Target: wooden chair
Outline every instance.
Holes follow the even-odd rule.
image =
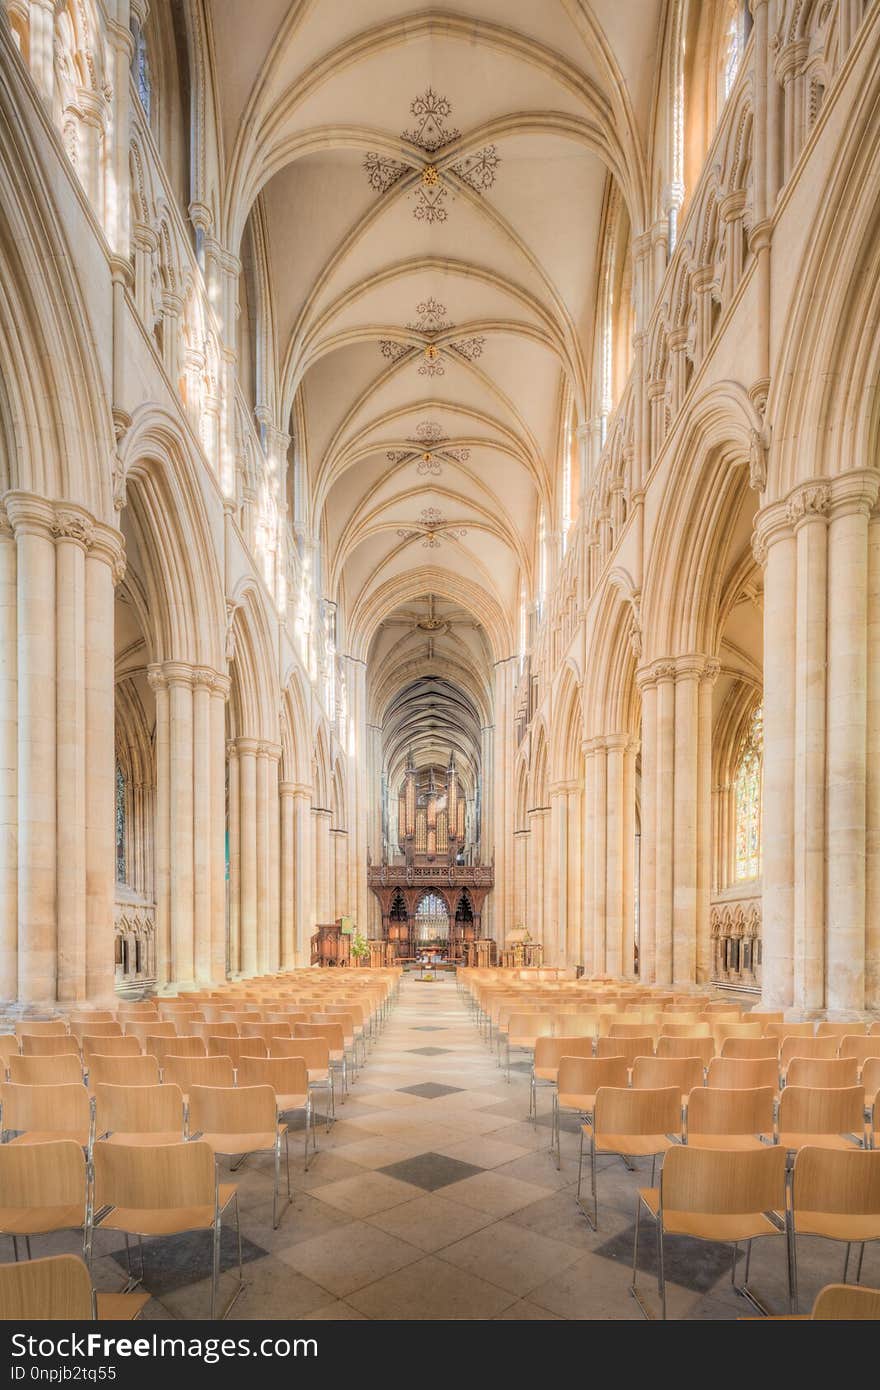
[[[837,1284],[825,1286],[817,1295],[810,1316],[812,1320],[880,1320],[880,1290],[853,1285]]]
[[[316,1138],[312,1121],[312,1109],[307,1066],[304,1058],[300,1056],[268,1058],[242,1058],[239,1065],[237,1078],[239,1087],[271,1086],[275,1094],[278,1116],[301,1110],[305,1115],[304,1170],[308,1169],[310,1129],[315,1149]]]
[[[742,1017],[742,1010],[741,1006],[725,999],[708,1000],[704,1005],[701,1012],[711,1015],[719,1021],[733,1021]]]
[[[664,1018],[660,1028],[660,1036],[700,1038],[713,1038],[712,1024],[705,1021],[695,1021],[688,1023],[667,1023]]]
[[[286,1020],[282,1022],[264,1022],[260,1023],[244,1022],[241,1026],[241,1036],[245,1038],[254,1037],[261,1037],[267,1042],[274,1037],[288,1038],[292,1036],[291,1030],[292,1024]]]
[[[202,1038],[206,1043],[210,1037],[228,1037],[235,1038],[239,1036],[238,1024],[229,1022],[205,1022],[192,1024],[192,1034]]]
[[[0,1110],[2,1114],[2,1137],[16,1131],[16,1137],[8,1140],[11,1145],[33,1145],[45,1143],[51,1140],[71,1140],[87,1150],[91,1149],[93,1134],[90,1100],[86,1087],[80,1084],[36,1085],[18,1085],[7,1083],[0,1087]]]
[[[15,1024],[15,1032],[19,1039],[29,1036],[49,1036],[62,1037],[67,1034],[67,1024],[62,1020],[21,1020]]]
[[[331,1069],[339,1074],[342,1086],[341,1097],[343,1104],[348,1091],[348,1074],[342,1027],[337,1024],[297,1024],[293,1025],[294,1038],[323,1038],[328,1042]]]
[[[682,1106],[686,1103],[687,1097],[692,1090],[703,1085],[703,1067],[701,1058],[697,1056],[666,1058],[646,1057],[642,1056],[635,1059],[632,1071],[632,1085],[634,1089],[657,1091],[673,1086],[679,1086]]]
[[[152,1019],[148,1021],[139,1021],[133,1022],[126,1020],[124,1026],[126,1035],[135,1037],[139,1041],[142,1050],[146,1051],[150,1050],[146,1047],[148,1037],[174,1037],[177,1033],[176,1024],[172,1021],[158,1021]]]
[[[746,1151],[762,1147],[761,1134],[773,1131],[774,1119],[775,1087],[725,1090],[698,1086],[690,1093],[686,1113],[686,1142],[693,1147]]]
[[[233,1205],[239,1234],[239,1275],[237,1287],[221,1316],[225,1317],[244,1286],[236,1185],[219,1183],[213,1152],[208,1143],[193,1142],[151,1147],[97,1144],[94,1155],[95,1209],[109,1208],[96,1230],[110,1229],[125,1234],[127,1251],[130,1236],[163,1238],[192,1231],[212,1232],[213,1240],[211,1295],[211,1318],[216,1320],[220,1275],[220,1251],[223,1213]],[[92,1240],[90,1232],[89,1251],[91,1256]]]
[[[530,1092],[529,1115],[537,1120],[537,1091],[539,1087],[555,1087],[560,1059],[565,1056],[589,1057],[593,1056],[593,1039],[589,1037],[563,1037],[553,1035],[540,1037],[536,1040],[533,1063],[530,1079]]]
[[[98,1037],[115,1036],[122,1036],[123,1032],[122,1025],[117,1021],[99,1021],[89,1019],[80,1021],[71,1020],[70,1033],[81,1044],[84,1036]]]
[[[554,1033],[560,1036],[571,1037],[584,1037],[595,1038],[598,1027],[598,1015],[593,1013],[567,1013],[554,1015]]]
[[[140,1054],[133,1056],[107,1056],[96,1054],[90,1058],[88,1066],[88,1080],[89,1088],[92,1094],[99,1083],[117,1086],[157,1086],[160,1082],[160,1071],[156,1057]]]
[[[775,1057],[750,1059],[724,1056],[713,1058],[709,1065],[706,1082],[708,1088],[727,1090],[763,1088],[770,1086],[777,1092],[779,1086],[778,1065]]]
[[[643,1019],[636,1022],[614,1023],[608,1029],[607,1037],[614,1039],[642,1038],[650,1037],[652,1045],[652,1052],[656,1034],[655,1030],[648,1026]]]
[[[861,1247],[856,1274],[856,1283],[860,1278],[865,1242],[880,1240],[880,1151],[806,1146],[800,1149],[795,1159],[792,1175],[789,1215],[789,1242],[792,1273],[791,1286],[791,1312],[798,1312],[797,1239],[801,1235],[817,1236],[846,1243],[844,1282],[847,1276],[851,1246],[856,1243]]]
[[[753,1239],[773,1236],[785,1238],[784,1219],[776,1214],[785,1212],[786,1153],[767,1146],[748,1151],[704,1148],[685,1146],[671,1147],[664,1158],[659,1187],[639,1189],[634,1238],[632,1292],[646,1317],[653,1317],[638,1288],[638,1248],[641,1214],[646,1213],[656,1225],[658,1244],[657,1276],[662,1318],[667,1316],[664,1243],[667,1235],[679,1235],[715,1243],[734,1243],[734,1277],[737,1245],[745,1241],[747,1248],[743,1284],[733,1286],[761,1312],[765,1311],[747,1285]],[[791,1289],[791,1268],[789,1264],[789,1285]]]
[[[165,1084],[173,1084],[179,1087],[183,1095],[184,1102],[188,1104],[189,1092],[193,1086],[213,1086],[229,1088],[235,1085],[235,1070],[232,1059],[228,1055],[181,1057],[172,1055],[165,1058],[163,1073]]]
[[[623,1038],[600,1037],[596,1041],[596,1057],[625,1057],[627,1068],[631,1070],[637,1057],[653,1055],[653,1049],[654,1039],[652,1035],[645,1035],[637,1037]]]
[[[0,1145],[0,1234],[11,1237],[15,1260],[19,1259],[18,1238],[24,1238],[27,1258],[31,1258],[30,1237],[68,1230],[81,1230],[85,1242],[89,1193],[86,1161],[82,1147],[69,1139],[25,1147],[8,1144]]]
[[[786,1036],[781,1042],[779,1058],[780,1075],[784,1080],[790,1061],[795,1057],[821,1059],[832,1059],[838,1055],[838,1039],[832,1036],[814,1037]]]
[[[95,1292],[87,1266],[77,1255],[61,1254],[20,1263],[0,1265],[0,1319],[26,1324],[35,1321],[83,1322],[95,1320],[104,1321],[130,1321],[136,1319],[149,1298],[149,1293],[104,1294]]]
[[[81,1011],[72,1011],[68,1018],[69,1027],[72,1032],[75,1025],[82,1025],[90,1022],[99,1023],[116,1022],[116,1016],[112,1010],[83,1010]]]
[[[722,1026],[742,1025],[742,1016],[740,1008],[714,1008],[710,1005],[700,1013],[700,1021],[708,1022],[714,1030]],[[758,1033],[760,1030],[760,1025],[758,1025]]]
[[[714,1054],[714,1043],[712,1038],[671,1037],[666,1035],[662,1035],[657,1039],[656,1050],[656,1057],[661,1058],[680,1058],[698,1056],[704,1069],[708,1068]]]
[[[557,1168],[561,1168],[560,1112],[576,1113],[584,1117],[591,1115],[594,1109],[596,1092],[602,1087],[624,1088],[628,1083],[628,1066],[626,1057],[618,1055],[600,1058],[574,1055],[561,1058],[557,1070],[557,1083],[552,1099],[551,1152],[555,1145]]]
[[[180,1087],[174,1084],[130,1086],[101,1083],[96,1087],[95,1134],[101,1141],[127,1145],[155,1145],[178,1144],[186,1139],[183,1097]]]
[[[861,1086],[825,1089],[793,1085],[785,1087],[780,1098],[777,1123],[778,1143],[789,1151],[798,1151],[806,1146],[842,1150],[862,1147],[865,1136],[864,1091]]]
[[[280,1221],[279,1198],[281,1167],[282,1141],[285,1149],[287,1176],[287,1206],[292,1200],[290,1181],[288,1127],[277,1119],[275,1093],[270,1085],[229,1088],[193,1086],[189,1093],[189,1120],[190,1134],[206,1142],[213,1153],[242,1160],[250,1153],[265,1152],[274,1154],[275,1176],[273,1191],[273,1228],[277,1229]]]
[[[866,1108],[870,1110],[873,1106],[877,1095],[880,1090],[880,1058],[869,1058],[861,1071],[860,1083],[864,1090]],[[875,1139],[873,1147],[880,1147]],[[876,1132],[877,1126],[872,1126]]]
[[[778,1038],[780,1042],[786,1037],[796,1037],[810,1039],[815,1036],[815,1028],[813,1023],[792,1023],[784,1021],[780,1023],[768,1023],[764,1025],[765,1035]]]
[[[596,1160],[599,1155],[608,1154],[621,1157],[628,1166],[633,1157],[652,1157],[652,1183],[657,1154],[665,1154],[681,1135],[681,1092],[678,1084],[661,1090],[642,1090],[602,1087],[596,1092],[592,1122],[582,1125],[578,1169],[577,1202],[593,1229],[598,1230],[598,1205]],[[591,1196],[592,1210],[585,1208],[581,1199],[584,1138],[590,1141]]]
[[[9,1060],[9,1079],[13,1084],[28,1085],[49,1085],[82,1083],[83,1078],[80,1058],[75,1055],[65,1054],[57,1057],[11,1056]]]
[[[8,1068],[10,1057],[21,1055],[18,1037],[13,1034],[0,1034],[0,1080],[5,1079]]]
[[[100,1036],[84,1035],[82,1039],[82,1054],[84,1063],[88,1067],[95,1056],[134,1057],[144,1054],[139,1038],[129,1035],[120,1036]]]
[[[511,1079],[511,1051],[524,1051],[533,1053],[537,1038],[552,1035],[553,1027],[553,1019],[551,1014],[525,1013],[515,1013],[510,1016],[505,1042],[506,1052],[506,1075],[508,1084]]]
[[[255,1057],[264,1057],[268,1055],[267,1043],[261,1038],[249,1038],[217,1037],[210,1035],[206,1040],[208,1057],[229,1057],[232,1061],[234,1068],[238,1066],[240,1058],[244,1056]]]
[[[848,1036],[858,1036],[863,1037],[867,1036],[867,1024],[859,1021],[838,1023],[823,1021],[818,1023],[816,1030],[816,1037],[832,1036],[838,1039],[842,1039]]]
[[[772,1059],[778,1066],[779,1041],[774,1037],[765,1036],[758,1038],[728,1038],[722,1043],[720,1054],[723,1058],[746,1060]]]
[[[743,1015],[744,1021],[751,1021],[760,1020],[763,1024],[784,1022],[784,1010],[775,1011],[759,1009],[752,1009]]]
[[[157,1058],[162,1068],[167,1056],[193,1057],[206,1056],[207,1052],[206,1042],[202,1037],[195,1035],[181,1035],[166,1037],[149,1035],[146,1042],[146,1051]]]
[[[329,1102],[325,1116],[325,1127],[328,1132],[335,1115],[335,1092],[333,1072],[330,1063],[330,1048],[326,1038],[273,1038],[268,1040],[269,1057],[302,1057],[307,1067],[309,1087],[313,1091],[325,1091]]]
[[[851,1057],[826,1059],[795,1056],[789,1063],[786,1074],[786,1081],[788,1085],[825,1088],[840,1087],[854,1087],[858,1081],[858,1065],[856,1059]]]
[[[714,1026],[713,1034],[717,1051],[720,1056],[723,1045],[728,1039],[735,1038],[741,1039],[746,1038],[754,1039],[763,1037],[763,1029],[760,1022],[739,1021],[719,1023]]]
[[[880,1058],[880,1037],[863,1037],[859,1035],[847,1034],[839,1043],[838,1056],[854,1057],[861,1071],[871,1058]]]
[[[80,1056],[80,1047],[76,1038],[68,1034],[53,1034],[49,1035],[24,1033],[20,1038],[21,1054],[25,1056],[46,1057],[57,1057],[67,1055]]]

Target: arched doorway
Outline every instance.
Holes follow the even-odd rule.
[[[452,959],[463,959],[463,943],[467,941],[473,941],[478,933],[475,923],[473,907],[470,896],[467,891],[463,891],[460,896],[456,905],[454,924],[452,948]]]
[[[426,949],[445,952],[448,948],[450,933],[450,919],[448,906],[444,898],[436,892],[425,892],[420,899],[416,908],[414,930],[416,951]]]
[[[410,955],[408,914],[403,894],[398,890],[393,897],[389,911],[388,938],[394,945],[396,957],[406,957]]]

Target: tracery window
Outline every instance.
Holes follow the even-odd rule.
[[[116,767],[115,794],[115,847],[116,883],[126,883],[126,781],[120,766],[117,762]]]
[[[742,56],[744,45],[743,24],[738,4],[734,4],[728,21],[724,39],[722,80],[723,88],[723,98],[726,100],[734,84]]]
[[[735,818],[736,832],[735,855],[735,876],[738,881],[757,878],[761,871],[761,824],[763,769],[763,708],[759,705],[752,715],[740,755],[735,781]]]
[[[132,71],[139,100],[148,122],[151,114],[152,88],[148,49],[144,33],[137,20],[133,19],[131,24],[134,43],[132,58]]]

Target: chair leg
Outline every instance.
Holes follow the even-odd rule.
[[[662,1212],[657,1221],[658,1251],[658,1286],[661,1304],[661,1316],[664,1321],[667,1317],[666,1292],[664,1258],[664,1246],[662,1216]]]
[[[219,1286],[221,1239],[220,1215],[218,1211],[213,1226],[212,1261],[211,1317],[212,1322],[217,1320],[217,1298]]]
[[[851,1246],[851,1242],[847,1242],[845,1249],[845,1257],[843,1271],[842,1281],[845,1285],[848,1281],[848,1273],[850,1260]]]
[[[304,1154],[304,1171],[308,1171],[309,1155],[310,1122],[311,1116],[310,1106],[307,1099],[305,1110],[305,1131]]]
[[[860,1251],[857,1266],[855,1283],[860,1284],[861,1282],[862,1267],[865,1250],[865,1242],[862,1242],[860,1246]]]
[[[581,1196],[583,1156],[583,1142],[584,1134],[583,1127],[581,1125],[580,1134],[577,1193],[576,1197],[578,1204],[580,1204]]]
[[[274,1148],[274,1174],[273,1197],[273,1229],[277,1229],[279,1224],[278,1211],[278,1194],[280,1178],[280,1134],[277,1134]]]
[[[595,1131],[592,1131],[590,1141],[591,1169],[591,1187],[593,1210],[593,1219],[592,1224],[594,1230],[598,1230],[598,1205]]]

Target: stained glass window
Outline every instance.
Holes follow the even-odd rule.
[[[148,51],[145,36],[137,21],[132,19],[131,27],[134,44],[132,56],[132,70],[136,85],[137,94],[147,120],[150,120],[152,89]]]
[[[126,850],[125,846],[126,832],[126,782],[121,768],[117,762],[116,769],[115,831],[116,851],[116,882],[121,883],[126,882]]]
[[[763,753],[763,709],[759,705],[752,715],[741,751],[735,781],[735,805],[736,849],[735,876],[738,881],[756,878],[761,872],[761,820]]]

